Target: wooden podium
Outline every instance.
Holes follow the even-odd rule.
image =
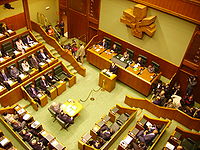
[[[108,91],[109,92],[110,92],[115,88],[117,75],[115,74],[113,74],[109,76],[105,74],[102,72],[100,72],[99,77],[99,86]]]

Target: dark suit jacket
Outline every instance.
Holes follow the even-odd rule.
[[[46,78],[47,82],[49,82],[51,84],[55,84],[57,80],[55,80],[57,79],[52,76],[48,76],[47,74]]]
[[[36,98],[38,96],[36,95],[40,93],[39,92],[36,87],[35,89],[34,87],[34,89],[36,93],[37,94],[34,94],[33,89],[30,87],[28,90],[29,95],[33,98]]]
[[[20,73],[19,70],[15,67],[12,69],[10,69],[10,75],[15,78],[19,78],[18,77]]]
[[[37,68],[35,69],[39,69],[39,62],[40,62],[38,58],[36,56],[35,58],[37,59],[35,60],[32,58],[30,58],[30,60],[32,67]]]
[[[118,67],[116,65],[112,66],[112,64],[109,69],[109,71],[115,74],[117,74]]]
[[[100,42],[99,45],[100,45],[107,49],[108,47],[108,46],[107,42]]]
[[[10,77],[5,71],[5,74],[7,78],[7,80],[6,79],[5,77],[4,79],[4,77],[1,72],[0,75],[0,80],[1,82],[6,81],[7,81]]]
[[[45,80],[40,80],[40,88],[45,91],[46,89],[47,91],[47,86],[49,85],[47,81]]]
[[[138,61],[137,59],[136,63],[137,65],[137,63],[140,64],[141,67],[144,67],[144,62],[141,58],[141,61]]]
[[[49,58],[49,57],[45,51],[44,54],[46,57],[45,59],[42,54],[40,53],[42,52],[39,52],[38,57],[40,60],[45,60]]]
[[[73,123],[73,119],[70,118],[72,117],[70,117],[66,114],[63,115],[59,114],[58,113],[58,117],[63,121],[66,123]]]

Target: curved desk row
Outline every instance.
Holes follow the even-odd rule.
[[[183,112],[177,109],[164,107],[153,104],[152,102],[146,99],[135,98],[130,96],[126,96],[124,103],[130,106],[131,107],[137,107],[143,109],[145,109],[158,117],[168,118],[168,119],[177,121],[178,122],[190,129],[194,129],[198,131],[200,131],[200,119],[195,118],[191,117]]]
[[[157,74],[157,75],[153,73],[149,73],[146,68],[142,68],[145,70],[141,71],[140,69],[136,70],[135,70],[130,66],[126,68],[124,68],[119,65],[116,66],[118,66],[117,79],[134,89],[146,96],[148,96],[151,92],[153,83],[154,83],[160,78],[161,74],[162,73]],[[110,53],[110,51],[105,49],[101,47],[93,47],[89,49],[87,49],[87,61],[98,68],[102,70],[102,69],[109,68],[112,62],[110,59],[117,54],[113,53]]]

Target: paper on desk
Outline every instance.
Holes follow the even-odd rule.
[[[16,112],[19,114],[21,114],[25,112],[25,110],[23,108],[18,111]]]
[[[30,114],[25,114],[23,117],[24,120],[27,120],[31,117]]]
[[[0,62],[4,61],[5,59],[1,57],[0,60]]]
[[[7,81],[10,86],[13,82],[12,80],[11,80],[9,80]]]
[[[11,30],[6,30],[10,33],[14,31]]]
[[[0,85],[0,89],[1,91],[4,87]]]
[[[41,66],[45,64],[44,62],[40,62],[39,65]]]
[[[42,98],[42,94],[39,93],[37,96],[40,98],[41,96]]]
[[[175,146],[168,142],[167,143],[165,147],[169,149],[170,150],[174,150]]]
[[[26,76],[24,74],[20,74],[19,76],[20,78],[24,78]]]
[[[101,50],[99,49],[94,50],[97,52],[98,52]]]
[[[45,61],[50,62],[51,62],[51,59],[48,59]]]
[[[0,142],[3,147],[10,141],[6,138],[5,138]]]

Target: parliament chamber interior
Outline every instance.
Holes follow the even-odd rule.
[[[200,23],[200,0],[171,0],[165,1],[153,0],[31,0],[0,0],[0,149],[4,150],[94,150],[98,149],[105,150],[200,150]]]

